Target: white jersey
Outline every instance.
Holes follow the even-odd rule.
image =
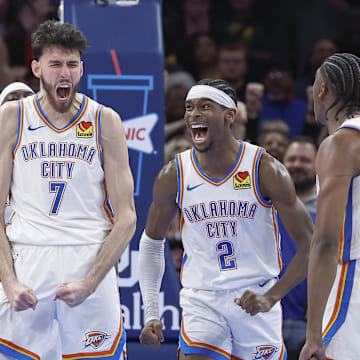
[[[11,224],[7,226],[6,233],[10,242],[35,245],[79,245],[100,244],[104,241],[112,226],[111,215],[111,209],[108,202],[104,182],[104,172],[102,166],[102,156],[100,144],[100,120],[103,106],[83,95],[82,105],[78,112],[68,125],[60,129],[55,127],[42,111],[36,95],[19,100],[18,136],[14,149],[14,157],[10,204],[13,210]]]
[[[191,288],[209,290],[221,290],[238,288],[266,281],[278,275],[281,269],[281,260],[279,248],[280,237],[278,232],[277,215],[274,206],[263,198],[259,191],[258,176],[258,167],[263,149],[241,141],[240,149],[236,162],[230,171],[221,180],[215,180],[206,175],[200,168],[197,162],[194,148],[176,155],[176,159],[178,174],[178,191],[177,202],[181,212],[181,223],[182,239],[184,247],[184,255],[182,273],[182,283],[185,288]]]
[[[360,258],[360,226],[359,222],[360,214],[360,176],[357,176],[352,179],[349,190],[348,196],[348,200],[346,205],[344,221],[340,235],[340,248],[339,261],[342,262]],[[360,117],[356,117],[345,120],[344,122],[337,130],[337,131],[342,128],[351,128],[360,131]]]

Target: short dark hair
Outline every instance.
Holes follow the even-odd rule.
[[[226,93],[234,102],[235,106],[237,106],[237,102],[238,100],[236,91],[229,85],[229,83],[224,80],[220,79],[202,79],[195,84],[198,85],[206,85],[211,86],[220,90]]]
[[[40,25],[32,35],[32,51],[34,60],[39,60],[45,48],[53,45],[58,46],[71,50],[78,50],[81,56],[88,47],[88,41],[82,32],[71,24],[52,20],[48,20]]]
[[[326,113],[332,108],[339,104],[340,105],[335,115],[336,121],[339,113],[345,108],[347,116],[354,112],[360,110],[360,58],[355,55],[348,53],[337,53],[332,55],[325,60],[320,67],[319,70],[322,75],[331,85],[334,91],[335,96],[335,100],[327,110]]]
[[[309,144],[313,145],[316,151],[317,151],[317,145],[314,140],[314,139],[308,136],[302,135],[298,135],[300,136],[296,136],[289,140],[289,146],[293,143],[298,143]]]

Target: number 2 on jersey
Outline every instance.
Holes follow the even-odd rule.
[[[51,193],[55,193],[55,196],[52,203],[49,214],[51,216],[56,216],[58,213],[66,187],[66,182],[49,182],[49,192]]]
[[[236,260],[234,256],[234,251],[232,242],[223,240],[217,243],[216,248],[217,252],[219,252],[218,259],[219,263],[220,271],[232,270],[237,268],[237,265]]]

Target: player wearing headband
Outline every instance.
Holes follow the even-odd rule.
[[[149,212],[146,227],[140,242],[140,284],[145,310],[145,326],[140,336],[141,343],[157,348],[163,339],[158,307],[159,290],[164,270],[164,238],[168,227],[177,211],[181,210],[181,229],[184,248],[180,302],[183,312],[179,341],[180,345],[179,358],[183,360],[234,359],[286,359],[286,353],[281,334],[282,318],[280,300],[294,285],[305,277],[309,246],[312,230],[312,221],[301,201],[297,199],[291,179],[283,165],[259,147],[234,139],[231,128],[235,118],[237,101],[235,91],[225,81],[204,79],[189,90],[185,105],[185,120],[192,137],[193,148],[179,154],[160,171],[153,188],[153,200]],[[280,242],[277,225],[277,212],[298,246],[298,251],[281,280],[276,280],[281,267]]]

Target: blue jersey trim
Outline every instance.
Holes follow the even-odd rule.
[[[234,170],[239,164],[239,160],[242,154],[244,145],[242,141],[240,143],[240,148],[236,159],[232,167],[228,172],[228,173],[224,175],[221,179],[217,180],[215,180],[213,179],[203,172],[198,163],[195,152],[195,148],[194,146],[192,150],[194,162],[198,171],[202,174],[201,175],[210,181],[216,184],[220,183],[226,179]]]
[[[55,129],[59,131],[66,129],[66,128],[71,126],[73,123],[77,121],[83,110],[86,102],[86,97],[84,94],[81,106],[77,113],[71,121],[63,127],[62,128],[58,128],[51,123],[46,116],[42,109],[38,100],[39,93],[37,93],[35,99],[38,109],[43,118],[45,119],[48,124],[49,124]]]
[[[332,325],[323,339],[323,344],[325,345],[329,342],[339,329],[345,321],[350,301],[352,290],[354,280],[354,276],[356,264],[356,260],[351,260],[353,261],[349,261],[348,266],[345,282],[343,295],[341,301],[340,309],[336,319]]]
[[[21,135],[21,125],[22,121],[21,117],[23,104],[21,100],[18,100],[18,123],[17,136],[16,141],[13,147],[13,153],[17,147],[18,146]]]
[[[181,175],[180,173],[182,169],[181,168],[180,161],[179,156],[180,158],[180,154],[176,154],[175,157],[176,166],[177,170],[177,187],[178,189],[177,193],[176,202],[179,208],[180,208],[180,201],[182,193],[181,190]]]
[[[265,205],[272,206],[272,203],[264,199],[261,193],[259,184],[258,173],[259,164],[261,157],[262,154],[264,150],[265,149],[261,148],[255,160],[255,165],[254,180],[256,188],[257,193],[260,199]]]
[[[103,153],[102,154],[101,139],[101,114],[104,107],[105,106],[101,105],[98,114],[98,118],[96,119],[98,134],[98,143],[100,156],[101,162],[101,164],[104,164]]]
[[[343,250],[342,261],[349,261],[350,259],[351,244],[352,232],[352,218],[353,205],[352,200],[353,202],[353,180],[351,180],[348,196],[348,201],[346,205],[345,215],[344,234],[344,246]]]

